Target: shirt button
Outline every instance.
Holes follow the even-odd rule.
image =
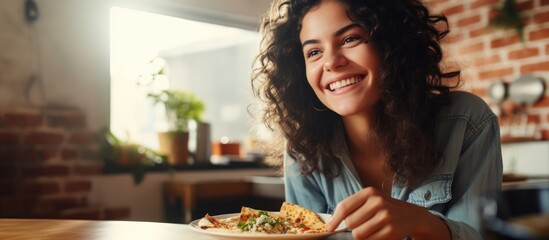
[[[430,191],[426,191],[424,195],[424,200],[430,200],[432,195]]]

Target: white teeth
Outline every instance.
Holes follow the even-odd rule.
[[[351,78],[342,80],[329,84],[329,89],[332,91],[347,86],[358,83],[361,79],[360,77],[353,77]]]

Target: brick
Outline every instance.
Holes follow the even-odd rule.
[[[511,60],[515,60],[527,58],[537,56],[539,55],[539,50],[536,48],[524,48],[526,49],[522,49],[509,52],[508,57]]]
[[[91,220],[101,220],[101,213],[100,209],[96,208],[79,208],[75,209],[69,209],[61,212],[59,216],[59,218],[64,219],[70,219]]]
[[[543,39],[545,39],[549,38],[549,28],[544,28],[546,29],[542,29],[530,32],[529,36],[529,40],[532,41]]]
[[[473,38],[476,37],[489,34],[492,33],[493,29],[493,27],[487,26],[483,26],[483,27],[472,30],[469,32],[469,36]]]
[[[510,68],[493,69],[495,70],[484,71],[479,73],[479,76],[481,80],[494,79],[501,78],[505,77],[510,76],[513,74],[513,68],[509,67]]]
[[[20,134],[12,131],[8,132],[4,131],[1,131],[0,134],[0,146],[12,145],[16,145],[20,144]]]
[[[0,165],[0,181],[4,182],[8,181],[16,181],[20,179],[20,167],[17,165],[13,165],[4,164]]]
[[[549,71],[549,61],[545,61],[547,62],[541,62],[532,64],[528,64],[521,66],[520,70],[521,74],[534,72],[537,71]]]
[[[520,39],[518,35],[513,35],[513,36],[505,38],[501,38],[492,40],[491,43],[491,48],[498,48],[505,47],[510,45],[515,44],[520,42]]]
[[[66,196],[63,196],[59,197],[51,197],[44,199],[40,199],[40,204],[43,206],[47,206],[47,208],[56,209],[57,211],[74,208],[79,208],[84,207],[87,205],[87,201],[85,199],[81,198]]]
[[[69,169],[67,166],[55,165],[46,165],[42,166],[26,167],[23,170],[23,174],[27,177],[65,177],[69,175]]]
[[[25,147],[17,146],[12,148],[0,148],[0,164],[3,162],[17,162],[23,164],[35,164],[38,162],[43,162],[54,159],[56,158],[58,153],[56,148],[43,147],[37,148],[39,147]]]
[[[460,53],[463,54],[469,54],[483,52],[484,50],[484,44],[483,42],[479,42],[479,43],[472,44],[467,46],[461,47],[461,49]]]
[[[16,194],[18,189],[19,189],[18,182],[10,179],[11,180],[6,180],[0,181],[0,197],[11,196],[9,195],[14,195]]]
[[[489,10],[488,13],[488,17],[489,21],[491,21],[496,17],[500,15],[500,12],[496,9],[493,8]]]
[[[55,194],[60,192],[60,188],[57,182],[28,182],[24,183],[22,191],[23,194],[34,195],[48,195]]]
[[[101,155],[100,151],[98,147],[91,146],[89,147],[85,147],[81,148],[80,155],[81,153],[80,157],[83,159],[90,160],[99,160],[101,159]]]
[[[494,5],[498,3],[498,0],[477,0],[471,4],[471,8],[474,9],[476,9],[485,6],[490,5],[490,6]]]
[[[549,55],[549,43],[547,46],[546,44],[545,50],[545,54],[548,55]]]
[[[112,208],[113,207],[104,209],[104,215],[103,213],[104,219],[105,220],[120,220],[127,219],[130,217],[131,209],[128,207],[124,207]]]
[[[464,27],[480,22],[480,19],[481,21],[480,15],[475,15],[473,16],[461,19],[457,21],[457,26],[460,27]]]
[[[89,181],[82,180],[78,181],[70,181],[66,182],[64,188],[65,192],[69,193],[84,192],[88,192],[91,190],[92,186],[91,182]]]
[[[534,1],[532,0],[528,0],[530,1],[526,1],[517,3],[517,7],[518,11],[525,11],[532,10],[534,7]]]
[[[537,24],[541,24],[544,23],[549,22],[549,11],[544,12],[540,13],[534,15],[533,18],[533,22]]]
[[[30,112],[23,112],[16,111],[10,112],[4,114],[2,121],[2,126],[8,128],[34,128],[40,126],[42,122],[42,116],[37,112],[32,111]]]
[[[527,119],[527,123],[533,123],[537,124],[541,123],[541,117],[538,115],[536,115],[528,114]]]
[[[441,42],[444,44],[450,44],[459,42],[464,39],[464,38],[463,34],[457,34],[453,32],[451,32],[444,38],[443,38]]]
[[[499,55],[493,55],[491,56],[479,57],[475,59],[474,58],[474,62],[475,66],[482,66],[489,65],[502,62],[501,61],[501,59]]]
[[[96,164],[98,165],[86,165],[74,166],[73,171],[76,174],[81,176],[85,176],[100,175],[103,171],[103,166],[100,164]]]
[[[48,125],[52,127],[67,128],[84,128],[86,124],[85,114],[80,111],[72,110],[62,110],[64,111],[55,110],[51,111],[47,111],[46,117]]]
[[[541,139],[538,140],[548,140],[549,138],[549,129],[541,129],[540,134],[541,132]]]
[[[545,96],[544,96],[536,102],[530,107],[534,108],[545,108],[549,107],[549,97]]]
[[[472,90],[471,88],[471,93],[472,93],[478,96],[482,97],[486,97],[488,96],[487,89],[485,88],[473,88]]]
[[[455,6],[449,7],[443,10],[443,14],[448,17],[449,16],[450,16],[464,12],[464,5],[462,4],[460,4]]]
[[[79,157],[79,151],[75,149],[63,149],[61,152],[61,158],[64,160],[70,160],[75,159]]]
[[[18,164],[21,163],[35,161],[37,160],[36,152],[24,147],[16,146],[17,147],[9,148],[0,148],[0,164],[5,163],[13,163],[17,162]]]
[[[70,135],[69,140],[70,143],[83,145],[96,144],[99,142],[99,137],[96,135],[98,134],[87,132],[77,132]]]
[[[5,218],[32,218],[37,216],[28,210],[31,209],[38,203],[37,197],[33,196],[14,196],[12,197],[6,197],[1,199],[0,204],[0,217]]]
[[[23,136],[23,142],[24,144],[35,145],[58,145],[62,143],[64,139],[64,137],[61,133],[51,132],[30,132],[32,133],[28,133]]]
[[[58,157],[59,152],[57,148],[51,147],[42,147],[44,148],[36,149],[34,151],[36,160],[43,161],[51,160],[56,158],[57,157]]]

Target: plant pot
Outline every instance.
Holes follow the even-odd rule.
[[[188,145],[189,137],[189,132],[160,132],[158,134],[160,153],[167,155],[168,163],[171,165],[188,165],[189,153]]]

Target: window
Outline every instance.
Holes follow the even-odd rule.
[[[224,137],[245,143],[250,129],[250,118],[247,110],[251,94],[250,79],[252,62],[259,46],[259,36],[257,32],[199,22],[117,7],[112,7],[111,15],[111,131],[121,138],[153,148],[158,150],[157,132],[164,129],[163,116],[160,106],[154,106],[147,96],[148,92],[171,88],[181,89],[194,92],[196,96],[204,101],[206,106],[204,121],[210,123],[212,141]],[[154,72],[163,67],[167,70],[165,75],[152,80],[146,77],[148,73]]]

